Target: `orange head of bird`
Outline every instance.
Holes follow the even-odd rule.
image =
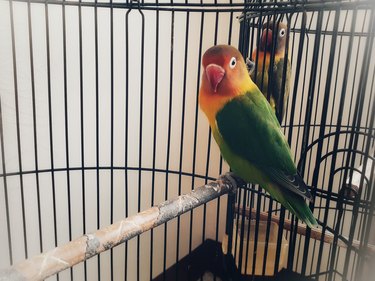
[[[246,69],[246,65],[240,52],[234,47],[227,45],[217,45],[208,49],[203,56],[202,63],[204,70],[202,77],[202,85],[201,89],[206,93],[222,96],[230,96],[241,90],[244,85],[250,79]]]
[[[274,40],[276,37],[275,53],[279,53],[285,51],[286,40],[286,36],[288,27],[285,23],[281,22],[275,23],[273,21],[269,21],[269,22],[264,23],[262,27],[262,34],[260,42],[260,49],[263,51],[271,52],[274,45]],[[276,32],[278,34],[273,34]]]
[[[208,49],[203,56],[202,61],[203,69],[202,79],[199,96],[199,103],[201,108],[207,116],[212,127],[215,126],[215,117],[218,111],[229,101],[237,96],[245,94],[254,87],[257,87],[252,81],[249,75],[243,58],[240,52],[234,47],[226,45],[217,45]]]

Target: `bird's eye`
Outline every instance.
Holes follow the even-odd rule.
[[[232,57],[229,64],[230,68],[232,68],[233,69],[236,65],[237,62],[235,57]]]
[[[280,29],[279,33],[280,37],[284,37],[286,32],[284,28],[283,28],[281,29]]]

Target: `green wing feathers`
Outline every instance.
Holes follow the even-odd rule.
[[[267,190],[271,195],[299,218],[309,225],[317,225],[313,215],[304,201],[304,198],[311,199],[311,195],[302,179],[298,173],[292,158],[289,146],[281,130],[280,125],[270,105],[259,90],[255,89],[254,91],[244,94],[233,99],[229,102],[217,113],[216,117],[217,127],[222,139],[225,143],[225,149],[226,159],[231,167],[239,167],[238,163],[230,163],[240,159],[255,168],[248,171],[241,169],[239,176],[247,180],[255,178],[265,179],[258,182],[253,182],[259,184]],[[254,171],[263,175],[260,177],[252,177],[247,173],[254,173]],[[228,156],[228,148],[235,157]]]
[[[273,185],[272,187],[268,187],[268,189],[264,187],[271,195],[273,197],[281,203],[285,207],[295,215],[300,220],[304,222],[311,228],[317,226],[317,222],[311,211],[307,205],[302,197],[292,192],[284,192],[280,187]]]
[[[237,154],[242,156],[252,163],[261,168],[266,168],[271,167],[288,175],[292,175],[296,174],[297,170],[292,159],[289,146],[284,136],[281,131],[278,121],[270,106],[259,90],[258,91],[239,96],[233,99],[229,102],[217,113],[216,118],[218,128],[223,138],[230,148]]]

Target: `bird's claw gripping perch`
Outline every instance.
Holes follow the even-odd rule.
[[[226,174],[220,176],[219,180],[229,181],[229,182],[233,188],[232,187],[232,192],[235,193],[238,187],[242,187],[246,185],[247,183],[242,179],[235,174],[236,173],[231,172],[227,172]]]

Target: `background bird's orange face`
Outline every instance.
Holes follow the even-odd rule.
[[[240,52],[235,47],[224,45],[218,45],[213,47],[212,47],[206,51],[203,57],[202,62],[204,69],[202,77],[202,86],[206,92],[215,95],[235,95],[248,76],[244,60]]]
[[[275,52],[277,53],[283,51],[285,48],[287,31],[288,27],[285,23],[281,22],[275,23],[272,21],[263,24],[262,29],[262,33],[260,41],[260,49],[262,50],[271,51],[273,47],[273,41],[276,37],[276,41]],[[276,32],[278,34],[273,34]]]

